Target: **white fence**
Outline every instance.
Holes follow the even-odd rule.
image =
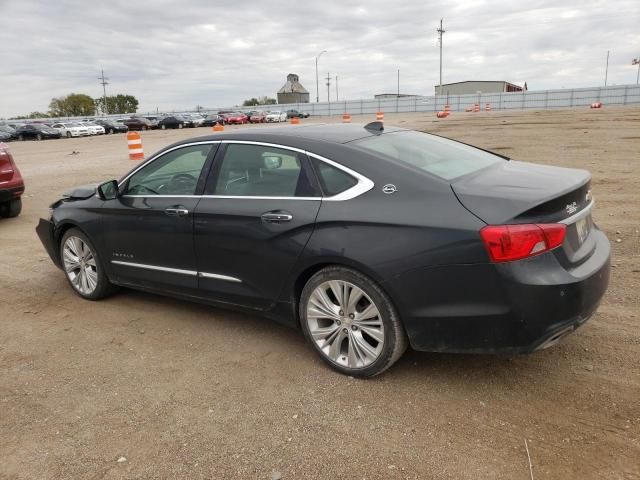
[[[420,112],[441,111],[448,102],[452,111],[462,111],[478,102],[483,110],[488,102],[493,110],[512,109],[539,109],[588,106],[595,102],[601,102],[605,105],[619,105],[640,104],[640,85],[623,85],[618,86],[519,92],[501,93],[482,93],[466,95],[456,95],[401,97],[333,102],[307,103],[244,107],[240,110],[285,110],[294,109],[315,116],[338,115],[347,112],[353,115],[362,114],[374,114],[379,111],[387,113]],[[206,111],[233,110],[233,108],[207,108]]]

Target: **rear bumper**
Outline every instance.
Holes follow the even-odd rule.
[[[41,218],[36,228],[36,232],[44,247],[54,264],[60,268],[60,260],[56,242],[55,243],[54,228],[52,222]]]
[[[552,345],[560,337],[569,333],[587,321],[595,312],[608,286],[610,267],[610,245],[605,235],[597,229],[592,234],[596,236],[596,249],[587,261],[572,269],[565,269],[551,252],[522,261],[501,264],[459,265],[416,270],[401,276],[400,286],[408,293],[400,295],[399,306],[411,345],[415,350],[469,353],[526,353]]]
[[[15,199],[19,198],[24,193],[25,189],[24,184],[19,186],[11,187],[4,187],[0,188],[0,203],[6,202]]]

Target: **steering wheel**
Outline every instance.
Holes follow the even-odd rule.
[[[185,173],[174,175],[165,187],[165,189],[172,193],[183,192],[193,192],[197,183],[197,179],[193,176]]]

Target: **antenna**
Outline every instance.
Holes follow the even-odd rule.
[[[101,77],[97,78],[102,81],[98,82],[103,86],[103,112],[105,115],[108,114],[107,100],[106,93],[106,87],[109,83],[108,78],[104,76],[104,72],[105,71],[101,70]]]

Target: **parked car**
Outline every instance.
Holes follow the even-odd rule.
[[[247,124],[248,122],[248,118],[244,113],[238,112],[234,112],[229,114],[225,114],[225,123],[230,125],[233,124]]]
[[[186,122],[185,118],[179,115],[172,115],[170,116],[166,116],[161,119],[158,124],[158,128],[162,129],[166,129],[170,128],[174,129],[177,128],[181,129],[185,127]]]
[[[17,137],[16,129],[13,128],[8,125],[0,125],[0,133],[4,136],[2,137],[6,139],[3,141],[8,141],[15,140],[19,137]]]
[[[114,121],[110,119],[98,119],[94,121],[98,125],[102,126],[107,134],[124,133],[128,132],[128,127],[120,122]]]
[[[88,136],[90,135],[89,127],[85,124],[73,123],[54,123],[50,126],[54,129],[60,132],[61,136],[69,138],[73,137]]]
[[[408,344],[419,351],[521,354],[549,347],[587,321],[596,310],[609,282],[610,244],[592,220],[591,176],[587,171],[520,162],[435,135],[372,123],[366,126],[354,124],[310,125],[302,129],[279,128],[233,131],[176,143],[158,152],[119,180],[72,190],[52,206],[50,219],[41,219],[36,230],[53,262],[61,268],[74,292],[91,300],[107,296],[119,285],[215,304],[259,311],[292,326],[299,326],[313,348],[328,365],[347,375],[367,377],[379,374],[399,359]],[[140,214],[151,221],[140,222]]]
[[[47,139],[56,139],[61,138],[60,132],[44,124],[26,124],[17,129],[16,132],[19,140],[23,140],[34,139],[38,140]]]
[[[104,127],[95,123],[93,121],[89,122],[82,122],[81,125],[85,125],[88,128],[90,135],[103,135],[107,132],[106,131]]]
[[[204,117],[202,115],[195,113],[191,113],[187,114],[182,114],[182,116],[187,118],[191,120],[193,127],[198,127],[203,126],[204,121]]]
[[[155,129],[158,128],[158,124],[161,117],[157,116],[147,116],[143,117],[145,118],[149,121],[149,125],[151,129]]]
[[[131,117],[123,121],[123,124],[128,127],[129,130],[140,130],[144,131],[148,130],[152,128],[151,122],[147,119],[143,117]]]
[[[249,122],[252,123],[265,123],[266,121],[266,114],[263,112],[257,112],[257,111],[252,113],[252,114],[249,118]]]
[[[9,146],[0,142],[0,217],[15,217],[20,214],[22,207],[21,197],[25,190],[25,186],[20,172],[9,150]]]
[[[300,112],[294,109],[293,109],[286,111],[287,115],[287,118],[308,118],[310,114]]]
[[[285,112],[279,111],[269,111],[266,116],[266,121],[267,123],[276,122],[286,122],[287,120],[287,115]]]
[[[7,142],[12,140],[13,138],[12,134],[2,130],[0,130],[0,142]]]
[[[204,120],[202,126],[211,127],[217,124],[223,125],[224,123],[224,119],[221,115],[213,113],[208,115],[207,115]]]

